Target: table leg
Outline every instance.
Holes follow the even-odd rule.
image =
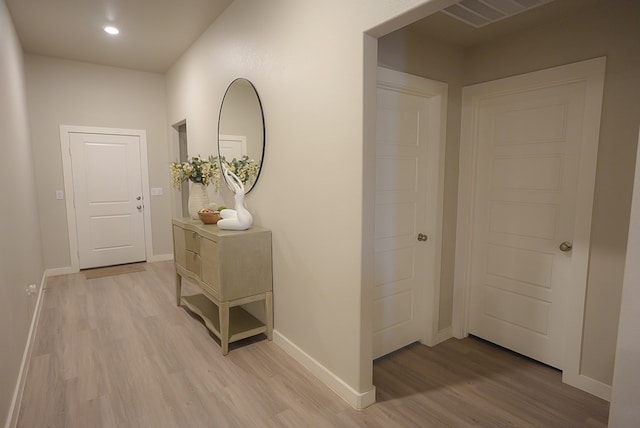
[[[176,286],[176,300],[177,306],[180,306],[181,300],[181,282],[182,278],[181,275],[176,272],[176,278],[175,276]]]
[[[228,352],[229,338],[229,302],[222,302],[219,307],[220,327],[222,354],[227,356]]]
[[[273,303],[272,292],[269,291],[265,293],[265,309],[266,323],[267,331],[266,332],[268,340],[272,341],[273,335]]]

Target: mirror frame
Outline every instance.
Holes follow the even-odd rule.
[[[248,83],[256,97],[260,111],[260,116],[262,123],[262,148],[259,163],[260,167],[253,183],[249,189],[245,189],[245,194],[247,194],[254,189],[260,177],[263,167],[266,145],[266,127],[262,102],[257,90],[253,83],[248,78],[236,78],[227,86],[220,107],[218,119],[218,132],[217,141],[218,161],[221,165],[220,150],[220,145],[221,127],[220,125],[225,103],[229,92],[236,82],[242,81]],[[230,185],[225,175],[221,174],[226,185],[231,190]]]

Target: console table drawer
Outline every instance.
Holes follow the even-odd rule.
[[[201,272],[201,260],[200,255],[194,252],[187,250],[186,253],[186,269],[195,274],[199,276]]]
[[[186,249],[195,253],[200,254],[200,243],[201,237],[197,232],[191,231],[185,231],[184,233],[185,239],[185,243]]]

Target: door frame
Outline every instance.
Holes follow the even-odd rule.
[[[453,331],[455,337],[462,338],[468,336],[468,324],[471,260],[475,193],[474,184],[478,155],[478,143],[474,130],[478,125],[478,104],[484,99],[534,89],[557,86],[562,84],[583,82],[585,86],[585,113],[583,125],[583,141],[579,166],[572,257],[572,269],[569,287],[571,294],[565,293],[561,302],[565,313],[563,341],[563,382],[608,400],[611,392],[610,386],[581,374],[582,341],[589,261],[591,225],[595,185],[597,157],[606,57],[592,59],[470,86],[463,88],[459,179],[453,309]]]
[[[427,160],[427,171],[438,171],[435,181],[435,195],[427,194],[427,199],[435,199],[437,205],[434,210],[436,214],[435,219],[428,219],[428,229],[434,231],[429,237],[434,248],[433,259],[433,273],[428,275],[431,279],[432,287],[426,286],[419,305],[425,309],[424,324],[421,329],[421,342],[429,346],[433,346],[449,338],[449,332],[441,333],[438,329],[440,290],[443,219],[446,130],[448,93],[448,84],[446,83],[378,66],[377,71],[377,89],[387,89],[420,97],[426,99],[431,109],[440,115],[432,120],[439,124],[438,135],[430,138],[437,140],[434,156]],[[429,180],[434,178],[432,173],[425,178]],[[436,132],[434,129],[428,132]],[[426,186],[428,191],[430,186]]]
[[[140,163],[144,208],[143,213],[145,233],[145,241],[146,261],[150,260],[152,253],[151,202],[149,180],[147,150],[146,130],[80,126],[68,125],[60,125],[60,137],[66,209],[69,240],[70,273],[74,273],[79,271],[78,241],[76,211],[74,201],[74,192],[70,145],[70,135],[75,133],[90,134],[101,134],[131,136],[138,137],[140,142]]]

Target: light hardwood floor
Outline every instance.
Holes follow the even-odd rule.
[[[606,427],[608,403],[561,383],[560,372],[474,338],[447,341],[433,348],[415,344],[377,361],[374,365],[374,382],[377,387],[377,403],[362,411],[354,410],[264,336],[231,344],[229,356],[221,356],[219,342],[186,309],[175,307],[173,262],[145,264],[144,272],[87,280],[82,273],[49,278],[18,422],[19,427],[407,427]]]

